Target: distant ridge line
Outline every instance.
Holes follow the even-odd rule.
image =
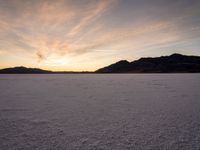
[[[126,60],[122,60],[110,65],[99,69],[94,72],[99,73],[200,73],[200,56],[189,56],[176,53],[173,54],[169,56],[153,57],[141,58],[137,60],[130,62],[129,62]]]
[[[92,73],[90,72],[81,72],[65,71],[53,71],[45,70],[37,68],[29,68],[22,66],[18,66],[20,67],[15,67],[2,69],[0,70],[0,74],[69,74],[78,73],[76,74],[81,73]]]
[[[108,66],[99,69],[93,72],[82,71],[78,72],[72,71],[53,71],[45,70],[37,68],[29,68],[21,66],[17,67],[8,68],[2,69],[0,70],[0,74],[81,74],[88,73],[92,74],[103,73],[200,73],[200,56],[191,56],[175,53],[169,56],[153,57],[151,57],[141,58],[137,60],[130,62],[126,60],[122,60]]]

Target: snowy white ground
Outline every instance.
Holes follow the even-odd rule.
[[[165,149],[171,149],[196,150],[200,149],[200,74],[137,74],[95,75],[79,74],[77,75],[0,75],[0,150],[7,150],[23,149],[60,150],[87,150],[91,149],[98,150],[124,150],[128,149],[143,150],[154,149],[152,150]]]

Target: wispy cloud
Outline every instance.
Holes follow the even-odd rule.
[[[87,12],[87,15],[83,17],[77,25],[74,26],[76,27],[73,27],[69,33],[69,36],[72,36],[77,34],[85,27],[93,21],[99,17],[107,10],[112,6],[113,0],[102,0],[100,1],[99,1],[97,5],[92,9]]]

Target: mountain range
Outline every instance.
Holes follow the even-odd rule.
[[[0,73],[4,74],[2,73],[16,74],[14,73],[23,74],[29,74],[34,73],[38,74],[45,73],[54,73],[52,71],[44,70],[36,68],[28,68],[21,66],[20,67],[16,67],[10,68],[1,69],[0,72]]]
[[[65,71],[55,72],[47,70],[44,70],[36,68],[27,68],[22,66],[20,67],[7,68],[3,69],[0,70],[0,74],[53,74],[60,73],[58,74],[73,73],[200,73],[200,56],[188,56],[176,53],[169,56],[154,57],[143,58],[130,62],[126,60],[122,60],[108,66],[99,69],[94,72],[69,72]]]
[[[29,68],[22,66],[18,66],[20,67],[15,67],[2,69],[0,70],[0,74],[64,74],[71,73],[69,74],[74,73],[92,73],[90,72],[82,72],[66,71],[55,71],[45,70],[37,68]]]
[[[114,64],[112,64],[108,66],[97,70],[96,73],[195,73],[200,72],[200,56],[189,56],[178,54],[177,55],[176,53],[169,56],[165,56],[150,58],[152,57],[146,58],[142,58],[138,60],[130,62],[129,62],[126,60],[122,60]]]

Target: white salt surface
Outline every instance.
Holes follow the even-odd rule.
[[[176,149],[191,150],[196,150],[200,149],[200,74],[106,74],[78,74],[74,75],[0,75],[0,150],[14,150],[18,149],[35,150],[123,150],[129,149],[140,150]]]

